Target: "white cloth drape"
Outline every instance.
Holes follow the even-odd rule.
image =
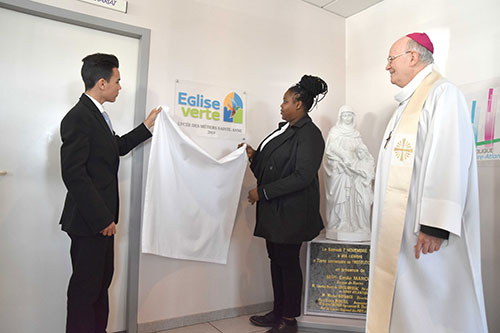
[[[166,106],[156,120],[149,162],[145,195],[142,236],[142,252],[173,258],[211,262],[225,264],[240,195],[241,188],[247,162],[244,146],[219,160],[214,159],[189,139],[178,127],[168,114]]]

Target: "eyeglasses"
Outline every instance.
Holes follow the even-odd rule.
[[[387,57],[387,63],[390,64],[397,58],[404,55],[413,52],[411,51],[406,51],[406,52],[393,56],[391,56]]]

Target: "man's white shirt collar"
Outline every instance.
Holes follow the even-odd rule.
[[[429,64],[423,69],[404,87],[403,87],[399,93],[394,96],[395,100],[399,103],[401,103],[410,98],[420,84],[433,70],[433,64]]]
[[[89,97],[90,100],[94,103],[101,113],[103,113],[105,111],[102,105],[103,104],[101,104],[95,99],[89,95],[85,93],[86,96]]]

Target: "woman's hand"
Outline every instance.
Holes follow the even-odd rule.
[[[254,188],[248,192],[248,200],[252,205],[259,200],[259,198],[257,188]]]
[[[249,145],[247,145],[246,150],[247,156],[249,160],[252,159],[255,153],[255,150]],[[239,145],[238,143],[238,148],[239,148],[245,144],[246,143],[240,143]]]

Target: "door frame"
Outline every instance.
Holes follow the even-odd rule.
[[[151,33],[150,29],[130,25],[51,6],[26,0],[0,0],[0,7],[26,14],[101,31],[138,39],[139,43],[137,82],[137,88],[135,97],[134,118],[134,123],[138,124],[144,121],[146,105]],[[130,202],[129,212],[131,221],[138,221],[129,224],[128,255],[127,289],[126,306],[126,332],[136,333],[138,326],[138,296],[139,278],[140,244],[141,220],[143,169],[144,149],[142,145],[132,151],[132,166]]]

